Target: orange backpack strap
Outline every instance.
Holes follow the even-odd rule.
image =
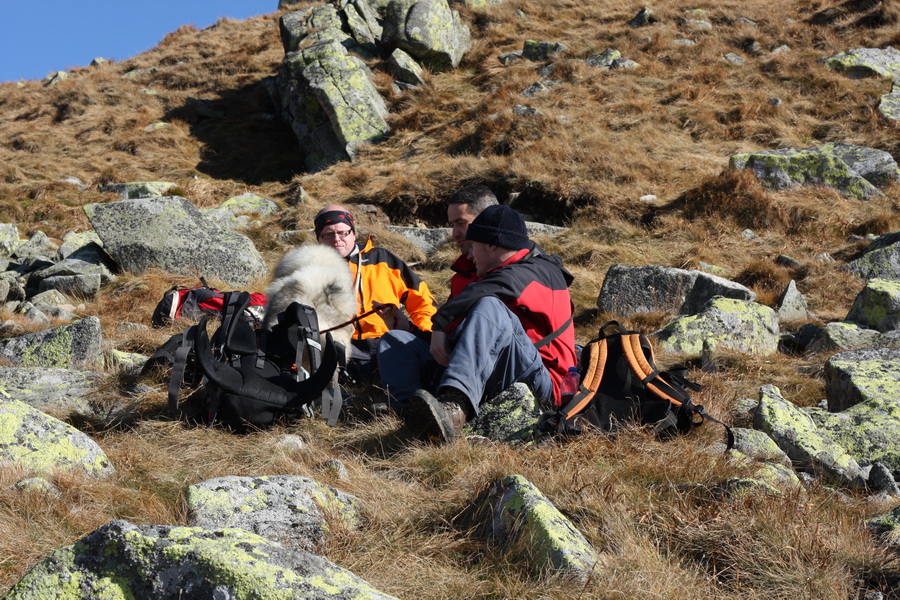
[[[622,336],[622,348],[626,358],[633,371],[640,379],[641,384],[656,395],[678,406],[690,401],[686,392],[676,389],[660,377],[660,373],[655,364],[652,347],[646,337],[638,333],[630,333]],[[650,360],[646,359],[645,352],[649,354]]]
[[[608,351],[607,342],[605,338],[593,341],[586,346],[582,355],[582,369],[583,373],[578,392],[567,405],[560,409],[560,426],[564,426],[565,422],[585,409],[594,397],[600,385],[602,379]]]

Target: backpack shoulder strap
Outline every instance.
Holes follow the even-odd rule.
[[[220,327],[213,336],[214,345],[223,347],[228,354],[248,355],[255,354],[257,350],[256,335],[253,329],[242,317],[243,311],[250,303],[250,294],[246,292],[227,292],[223,298],[222,321]]]
[[[183,380],[189,356],[194,350],[197,332],[197,325],[193,325],[185,329],[182,335],[181,343],[174,353],[173,367],[167,391],[168,407],[171,413],[176,413],[178,406],[178,401],[181,384]]]
[[[660,373],[655,364],[652,346],[646,336],[639,333],[627,333],[622,336],[622,346],[623,352],[632,370],[638,377],[642,385],[651,392],[675,405],[679,406],[689,401],[689,397],[686,392],[671,385],[660,377]]]

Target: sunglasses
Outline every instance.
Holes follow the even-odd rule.
[[[347,230],[335,231],[321,233],[319,237],[325,240],[333,240],[338,238],[343,239],[347,238],[353,232],[352,228]]]

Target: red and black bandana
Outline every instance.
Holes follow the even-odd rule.
[[[317,239],[322,231],[326,226],[343,223],[349,226],[351,230],[355,231],[354,221],[352,216],[350,213],[343,211],[328,211],[317,216],[314,221],[315,232]]]

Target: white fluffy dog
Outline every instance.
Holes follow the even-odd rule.
[[[331,247],[316,244],[302,245],[289,252],[281,259],[276,267],[273,280],[266,291],[267,304],[263,322],[264,328],[276,323],[278,314],[294,301],[313,307],[316,311],[320,330],[325,330],[352,319],[358,310],[351,273],[346,260]],[[343,345],[349,358],[353,326],[349,325],[332,332],[333,340]]]

